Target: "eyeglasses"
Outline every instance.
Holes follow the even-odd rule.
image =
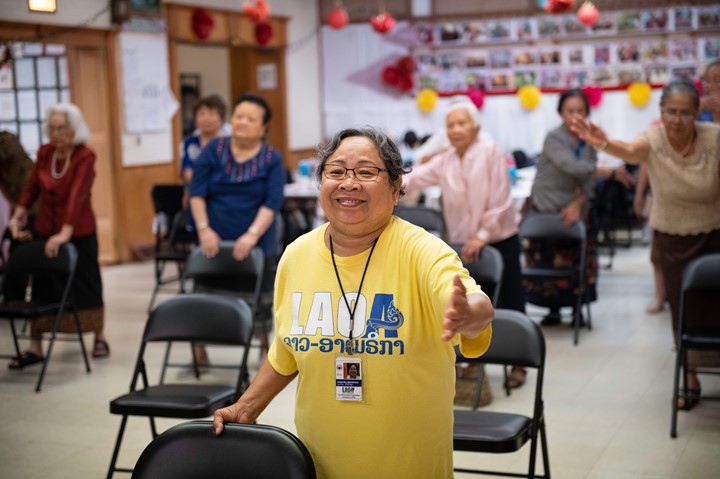
[[[679,111],[672,109],[662,110],[661,114],[667,118],[671,118],[679,119],[685,121],[690,121],[695,119],[696,115],[694,112],[684,111]]]
[[[376,180],[382,171],[387,171],[387,169],[382,169],[377,167],[367,166],[352,168],[347,168],[339,165],[331,164],[323,165],[323,172],[326,178],[333,180],[344,180],[348,175],[348,173],[352,171],[356,180],[363,182],[367,182]]]

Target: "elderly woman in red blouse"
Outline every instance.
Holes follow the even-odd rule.
[[[95,175],[95,153],[85,145],[89,137],[89,130],[78,107],[72,104],[58,104],[49,108],[46,114],[46,134],[51,143],[41,146],[37,154],[37,159],[27,184],[10,221],[10,229],[13,237],[20,240],[30,240],[34,235],[46,239],[45,254],[49,257],[55,257],[63,243],[71,242],[78,250],[78,262],[73,285],[73,293],[83,331],[94,331],[95,339],[92,355],[96,358],[107,357],[110,352],[104,332],[104,312],[95,219],[91,203],[91,191]],[[15,369],[44,361],[42,346],[42,333],[51,331],[53,320],[49,318],[32,322],[30,348],[18,358],[13,359],[8,367]],[[52,291],[57,287],[54,278],[33,278],[34,295]],[[27,229],[27,208],[39,197],[41,202],[33,232]],[[75,328],[69,312],[62,320],[60,331],[73,332]]]

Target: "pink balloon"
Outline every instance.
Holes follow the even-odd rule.
[[[589,104],[591,108],[597,107],[601,103],[603,95],[603,91],[601,87],[593,86],[588,86],[581,89],[586,96],[588,100]]]
[[[466,94],[472,102],[478,109],[482,109],[484,102],[484,91],[477,89],[469,89]]]

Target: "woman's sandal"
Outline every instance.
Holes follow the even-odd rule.
[[[30,351],[25,351],[21,356],[13,358],[8,365],[8,369],[21,369],[27,366],[43,362],[46,359]]]
[[[110,350],[109,345],[106,341],[102,340],[95,340],[92,355],[93,358],[104,358],[110,356]]]
[[[701,389],[694,389],[688,388],[687,393],[694,396],[693,397],[683,398],[678,398],[677,405],[678,410],[682,410],[689,411],[695,407],[699,402],[699,397],[701,393]]]
[[[517,388],[521,386],[525,383],[527,372],[524,368],[514,366],[511,371],[510,375],[508,377],[507,382],[505,386],[508,389],[513,389]]]

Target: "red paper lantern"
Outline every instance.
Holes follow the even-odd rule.
[[[385,84],[392,86],[396,85],[400,76],[399,70],[394,66],[388,66],[383,69],[382,74],[382,79]]]
[[[396,25],[396,20],[392,17],[390,13],[386,11],[378,15],[371,18],[371,22],[374,30],[379,33],[384,34],[390,31]]]
[[[258,44],[263,45],[267,44],[273,36],[273,32],[272,27],[269,23],[262,22],[255,25],[255,36]]]
[[[349,17],[347,12],[344,8],[338,7],[330,11],[326,19],[327,24],[334,29],[339,30],[345,27],[349,22]]]
[[[547,13],[555,14],[559,14],[567,12],[571,10],[574,6],[576,0],[547,0],[545,4],[544,9]]]
[[[588,1],[583,4],[577,11],[577,17],[580,22],[587,27],[591,27],[595,25],[598,21],[600,14],[599,10],[597,8],[593,3]]]
[[[402,73],[398,78],[395,85],[400,92],[406,93],[412,90],[414,86],[414,82],[410,74]]]
[[[192,25],[192,29],[198,39],[203,40],[208,38],[214,26],[214,21],[207,10],[200,8],[194,10],[191,19]]]

